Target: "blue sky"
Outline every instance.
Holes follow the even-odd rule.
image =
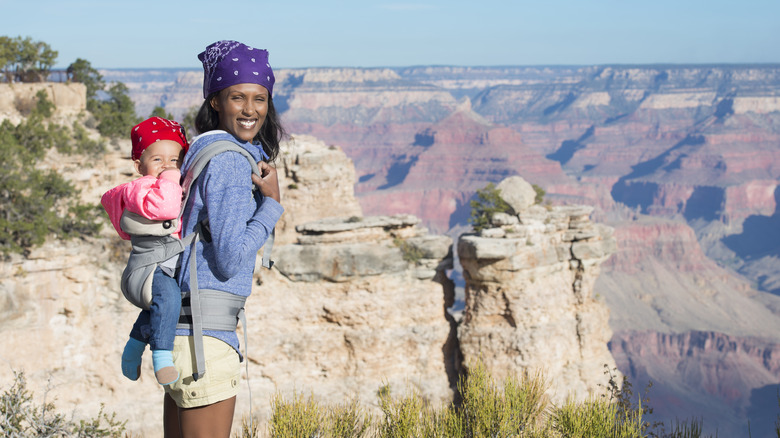
[[[59,52],[58,67],[66,66],[78,58],[87,59],[96,68],[200,68],[196,55],[209,43],[221,39],[234,39],[270,51],[272,65],[277,68],[329,66],[363,67],[429,65],[563,65],[678,63],[780,63],[780,0],[508,0],[332,1],[292,0],[259,1],[71,0],[0,0],[0,36],[28,36],[48,43]]]

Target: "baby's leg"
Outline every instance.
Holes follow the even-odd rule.
[[[152,350],[153,365],[158,382],[162,385],[168,385],[178,380],[179,374],[173,364],[172,353],[176,327],[179,318],[181,302],[181,294],[180,289],[175,279],[167,275],[158,267],[154,273],[152,288],[152,302],[150,306],[151,326],[150,346]]]
[[[150,316],[149,311],[142,310],[136,320],[130,333],[130,337],[125,346],[122,355],[122,372],[124,376],[131,380],[136,381],[139,377],[143,351],[145,350],[148,339],[148,328]]]

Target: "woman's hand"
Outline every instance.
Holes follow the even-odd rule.
[[[260,177],[253,173],[251,177],[253,182],[258,188],[263,195],[271,198],[280,203],[280,193],[277,175],[277,170],[264,161],[262,161],[257,163],[262,176]]]

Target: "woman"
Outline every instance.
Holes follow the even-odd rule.
[[[235,152],[225,152],[214,157],[193,185],[184,211],[182,236],[192,233],[198,224],[208,220],[208,230],[196,247],[194,256],[197,263],[197,287],[245,297],[250,295],[256,256],[283,212],[276,172],[264,159],[270,161],[277,156],[284,131],[279,123],[272,101],[274,76],[268,61],[268,51],[253,48],[235,41],[219,41],[209,46],[198,56],[204,67],[204,102],[196,118],[196,128],[201,135],[194,139],[182,167],[182,174],[186,173],[196,153],[214,142],[228,140],[248,151],[257,160],[262,177],[252,174],[251,167],[245,156]],[[179,329],[174,346],[174,361],[182,379],[167,387],[164,404],[164,428],[166,437],[229,437],[234,413],[240,373],[239,343],[235,331],[203,330],[203,347],[206,371],[202,377],[193,380],[194,360],[192,331]],[[182,255],[179,282],[183,292],[190,292],[190,267],[192,252],[188,247]],[[252,193],[253,182],[260,190]]]

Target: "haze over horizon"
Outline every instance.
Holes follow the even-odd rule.
[[[475,8],[473,2],[430,0],[399,2],[364,2],[353,0],[324,3],[307,0],[294,3],[235,1],[216,6],[203,0],[160,2],[145,0],[132,2],[85,0],[62,2],[51,0],[28,2],[0,0],[2,35],[27,37],[47,43],[59,53],[56,68],[64,68],[78,58],[88,59],[95,68],[200,68],[196,55],[210,43],[222,39],[234,39],[269,51],[274,68],[325,67],[400,67],[422,65],[489,66],[538,65],[649,64],[755,64],[780,63],[780,27],[775,22],[780,13],[780,2],[769,0],[748,0],[741,2],[690,0],[683,3],[670,0],[651,2],[607,0],[556,0],[548,2],[514,1],[485,1]]]

